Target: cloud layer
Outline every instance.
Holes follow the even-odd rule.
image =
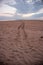
[[[34,0],[36,1],[32,0],[0,0],[0,20],[9,20],[14,19],[14,20],[17,19],[15,20],[20,19],[41,19],[42,16],[43,18],[43,4],[41,0]],[[6,19],[5,18],[6,16]]]

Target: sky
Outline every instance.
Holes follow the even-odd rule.
[[[0,0],[0,20],[24,20],[37,19],[43,20],[43,0]]]

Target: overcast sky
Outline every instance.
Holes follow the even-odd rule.
[[[43,2],[40,0],[0,0],[0,20],[16,20],[20,19],[18,20],[23,19],[21,20],[25,19],[23,20],[36,19],[41,19],[42,21],[43,17]]]

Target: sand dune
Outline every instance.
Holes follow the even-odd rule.
[[[5,65],[9,64],[7,65],[38,65],[42,63],[43,61],[43,21],[39,20],[32,20],[28,21],[24,20],[20,21],[22,20],[19,20],[15,21],[0,21],[0,63],[2,63],[2,61]]]

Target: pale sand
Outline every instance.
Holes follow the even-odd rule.
[[[0,62],[4,62],[5,65],[8,65],[6,64],[11,65],[38,65],[43,62],[43,21],[39,20],[36,20],[32,21],[34,20],[27,21],[23,20],[25,21],[21,20],[23,21],[17,20],[19,21],[0,21]]]

